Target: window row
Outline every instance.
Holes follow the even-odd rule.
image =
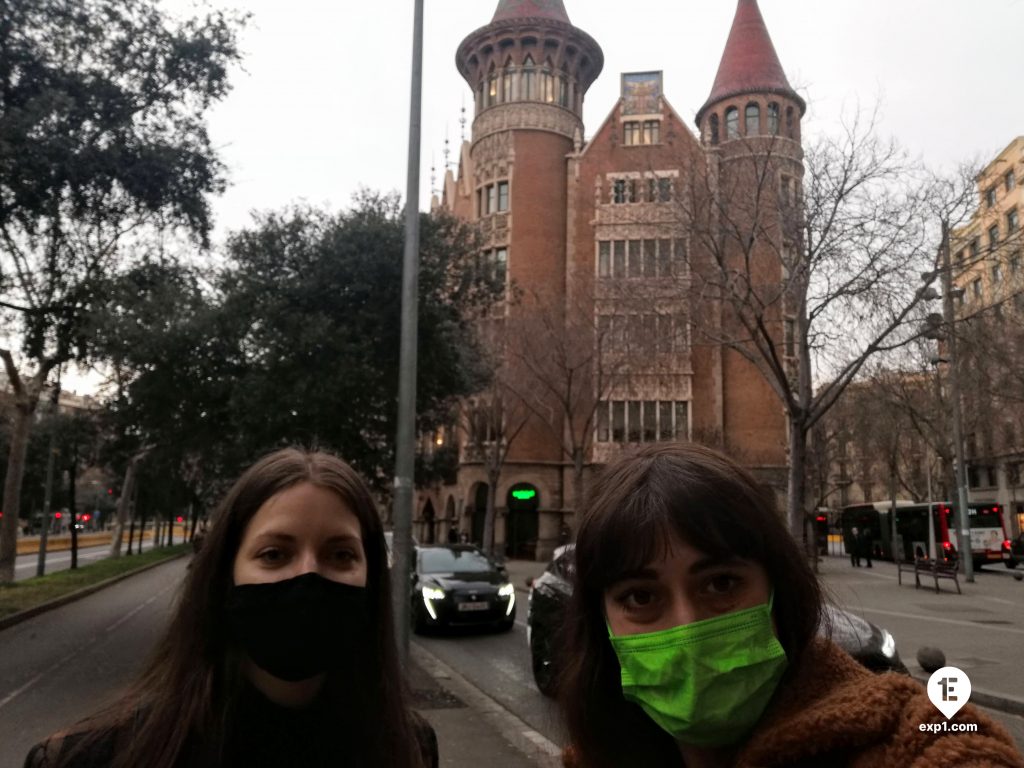
[[[1012,192],[1016,187],[1016,179],[1014,171],[1011,169],[1004,174],[1003,179],[1003,184],[1006,193]],[[998,185],[994,183],[985,193],[986,207],[990,208],[995,206],[997,198],[997,189]]]
[[[761,105],[752,102],[745,107],[743,117],[743,135],[750,137],[760,135],[780,135],[780,104],[773,102],[767,105],[765,125],[762,129]],[[731,106],[724,111],[726,141],[741,137],[741,119],[739,107]],[[785,114],[785,135],[792,139],[796,139],[796,117],[794,107],[787,107]],[[709,118],[710,142],[716,146],[720,141],[720,127],[718,114],[714,113]]]
[[[615,204],[638,203],[667,203],[673,201],[673,179],[669,177],[649,177],[643,178],[614,179],[612,183],[610,201]]]
[[[1005,219],[1007,237],[1016,236],[1020,229],[1019,212],[1014,208],[1007,213]],[[960,250],[957,255],[957,260],[962,261],[969,255],[971,259],[979,257],[981,250],[981,241],[980,237],[975,237],[970,242],[967,248]],[[988,243],[988,249],[993,250],[999,245],[1001,238],[1001,229],[999,224],[995,223],[987,229]]]
[[[1015,281],[1019,281],[1022,275],[1022,257],[1020,252],[1016,252],[1008,259],[1009,276]],[[984,287],[982,277],[977,277],[971,281],[971,291],[970,298],[977,301],[984,299]],[[1002,282],[1004,277],[1004,269],[1002,264],[998,263],[992,265],[991,270],[991,283],[994,286]]]
[[[663,238],[659,239],[598,241],[598,278],[662,278],[686,275],[688,258],[686,240],[678,238],[674,239]]]
[[[644,121],[627,121],[623,123],[623,128],[624,134],[623,143],[628,146],[660,144],[660,120],[646,120]]]
[[[596,429],[596,442],[601,443],[648,443],[662,441],[683,441],[689,439],[689,403],[685,401],[646,401],[635,400],[625,401],[601,401],[598,406]]]
[[[599,315],[598,320],[598,330],[599,340],[602,350],[612,352],[619,351],[646,355],[679,353],[688,350],[688,326],[685,317],[668,314],[651,314]]]
[[[499,212],[509,211],[509,181],[499,181],[499,182],[480,187],[477,192],[477,204],[478,216],[483,216]]]
[[[513,66],[510,60],[500,71],[493,65],[486,79],[481,81],[478,87],[477,111],[502,103],[518,101],[540,101],[568,108],[571,104],[570,93],[571,83],[566,75],[556,72],[549,60],[541,67],[536,66],[532,58],[528,55],[521,67]]]

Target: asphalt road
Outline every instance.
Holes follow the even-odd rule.
[[[135,673],[152,647],[166,619],[176,590],[188,561],[182,558],[132,577],[74,603],[39,616],[0,632],[0,767],[18,768],[31,745],[92,712]]]
[[[533,681],[529,651],[526,636],[527,595],[517,590],[517,619],[511,631],[499,632],[486,628],[449,630],[435,635],[413,637],[413,641],[457,671],[470,682],[550,741],[561,746],[565,741],[555,707],[551,701],[539,693]]]
[[[18,581],[37,576],[38,552],[17,556],[15,567],[15,580]],[[45,574],[69,569],[71,564],[71,552],[66,550],[47,553],[45,564]],[[106,557],[109,552],[109,544],[84,548],[80,548],[78,552],[78,559],[79,565],[84,565]],[[145,543],[145,550],[152,548],[152,542],[148,539]]]

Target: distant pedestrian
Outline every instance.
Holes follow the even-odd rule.
[[[469,532],[464,531],[460,533],[459,539],[460,543],[468,544],[470,540]]]
[[[453,525],[449,527],[447,535],[447,540],[449,544],[453,544],[458,543],[459,539],[458,529]]]
[[[904,766],[963,765],[1022,768],[1022,758],[1006,730],[969,704],[955,714],[956,726],[945,729],[946,719],[930,702],[925,687],[907,675],[871,673],[820,633],[825,599],[806,558],[776,509],[774,492],[728,457],[696,444],[653,444],[613,459],[593,482],[576,528],[575,571],[560,650],[566,662],[559,679],[559,697],[566,721],[568,746],[562,761],[573,768],[647,768],[791,766]]]
[[[865,559],[867,568],[872,568],[872,554],[874,542],[869,528],[865,528],[860,531],[858,548],[859,556]]]
[[[284,449],[263,458],[241,476],[226,496],[187,577],[176,610],[147,667],[121,698],[95,715],[31,749],[25,768],[185,768],[297,766],[310,767],[437,768],[437,740],[430,726],[409,708],[396,649],[385,541],[379,515],[365,482],[345,462],[327,454]]]
[[[860,540],[858,527],[855,526],[851,528],[845,543],[851,559],[851,566],[858,567],[861,565],[860,558]]]

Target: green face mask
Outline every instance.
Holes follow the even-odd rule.
[[[622,688],[625,698],[640,705],[651,719],[678,741],[695,746],[707,747],[724,746],[739,742],[758,721],[774,692],[787,664],[785,652],[772,630],[771,600],[766,604],[662,631],[615,637],[609,628],[609,637],[620,663]]]

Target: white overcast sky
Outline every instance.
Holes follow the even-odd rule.
[[[406,181],[413,0],[233,0],[208,0],[215,6],[249,10],[254,17],[241,39],[246,61],[233,75],[234,90],[211,114],[211,133],[230,169],[231,188],[215,205],[218,237],[248,224],[250,210],[274,209],[298,200],[344,208],[359,187],[404,193]],[[882,101],[882,130],[931,163],[941,166],[994,155],[1024,130],[1024,100],[1021,95],[1024,66],[1024,0],[761,0],[760,6],[787,75],[808,101],[805,135],[831,129],[843,110]],[[664,70],[665,96],[689,123],[710,92],[735,10],[736,0],[648,0],[628,4],[603,0],[564,0],[571,21],[596,39],[605,52],[605,70],[586,96],[584,115],[587,137],[595,131],[618,97],[620,72]],[[471,93],[453,65],[457,45],[471,31],[490,22],[498,0],[425,0],[425,24],[421,207],[428,207],[432,157],[441,178],[445,135],[451,140],[453,162],[458,158],[460,108],[464,102],[472,120]],[[194,8],[193,0],[163,0],[177,14]]]

